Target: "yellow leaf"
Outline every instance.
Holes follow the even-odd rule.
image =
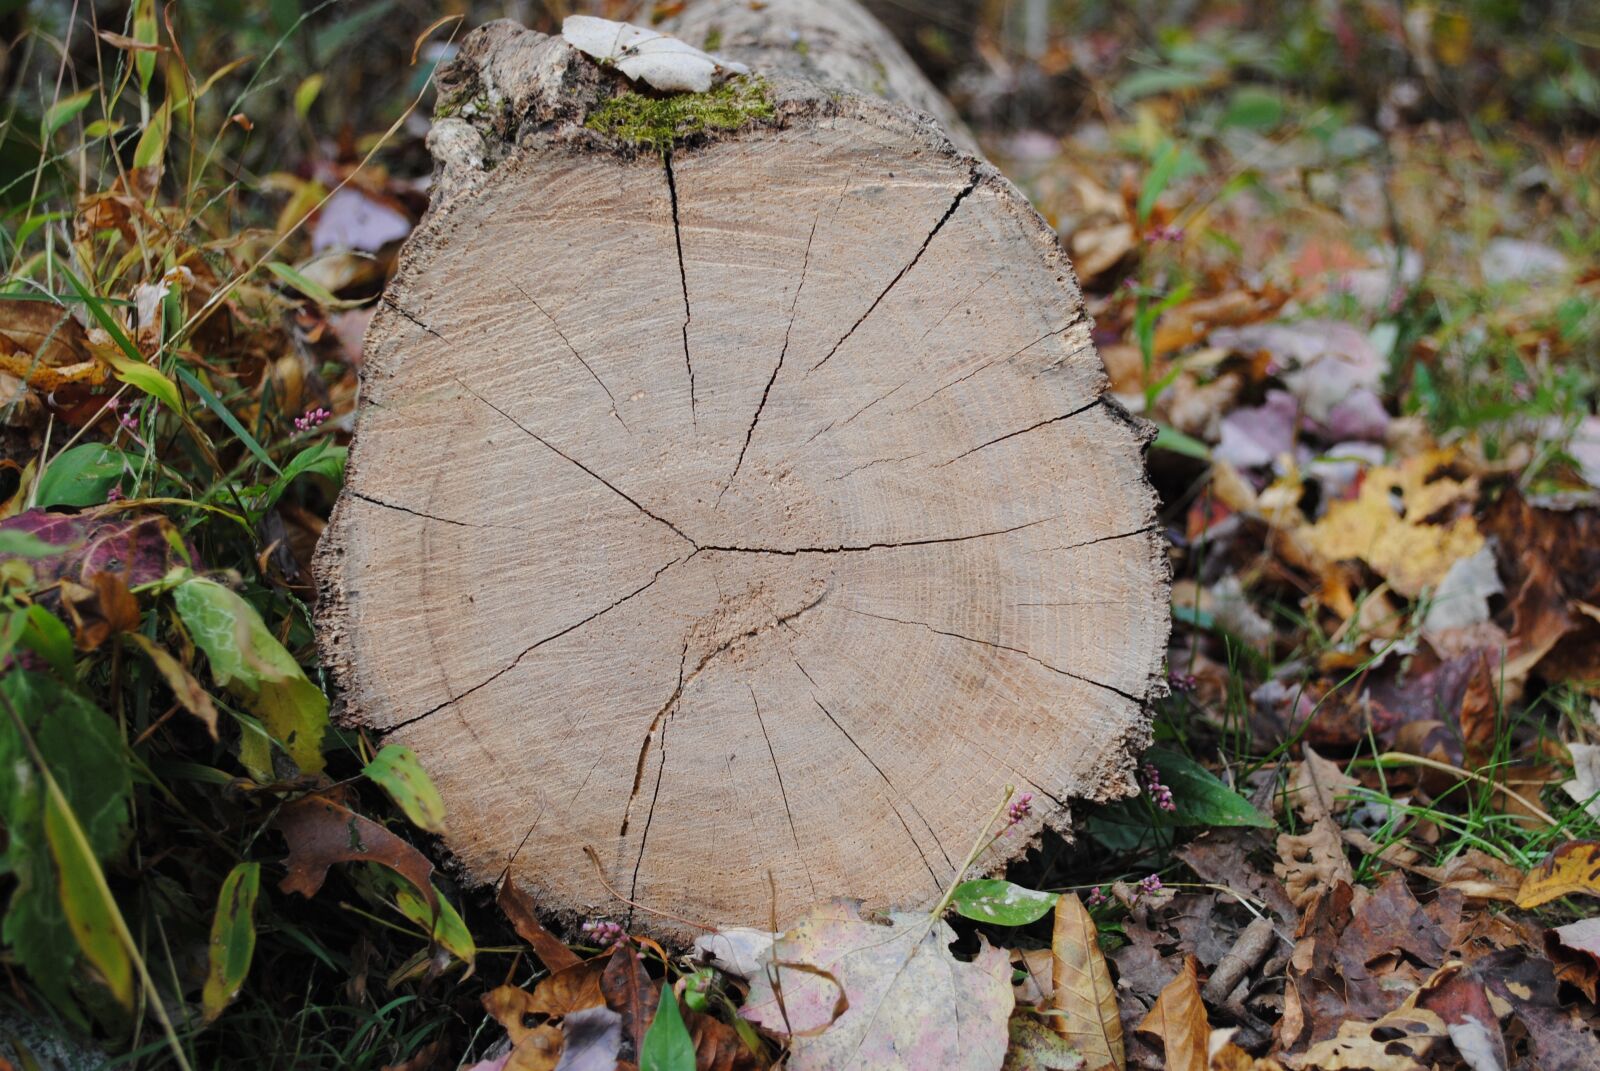
[[[1517,907],[1524,909],[1535,907],[1561,897],[1572,895],[1586,895],[1600,897],[1600,840],[1569,841],[1559,847],[1539,866],[1526,875],[1517,894]]]
[[[1303,539],[1312,551],[1330,561],[1362,559],[1400,594],[1415,599],[1427,587],[1437,585],[1456,561],[1476,553],[1485,543],[1471,515],[1436,524],[1427,520],[1447,507],[1476,498],[1476,479],[1457,481],[1446,477],[1428,478],[1451,459],[1448,451],[1430,451],[1408,460],[1399,467],[1376,467],[1367,473],[1356,500],[1335,502],[1321,520],[1303,530]]]
[[[1085,1056],[1085,1071],[1099,1071],[1110,1066],[1120,1071],[1125,1067],[1124,1042],[1115,991],[1105,959],[1099,947],[1097,927],[1075,894],[1064,894],[1057,902],[1052,940],[1053,966],[1052,1007],[1062,1014],[1051,1019],[1058,1032]]]
[[[1182,970],[1162,991],[1137,1029],[1141,1032],[1153,1034],[1161,1040],[1164,1050],[1164,1067],[1169,1071],[1208,1071],[1210,1027],[1198,987],[1196,959],[1192,956],[1185,956]]]

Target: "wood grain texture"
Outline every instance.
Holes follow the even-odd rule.
[[[540,122],[485,170],[458,153],[433,211],[411,240],[369,336],[360,416],[344,492],[319,554],[321,650],[345,693],[345,717],[417,750],[449,806],[449,847],[471,877],[492,879],[527,838],[516,872],[544,909],[620,915],[583,852],[593,846],[613,887],[646,905],[716,924],[761,924],[838,893],[901,906],[936,897],[1008,782],[1036,794],[1036,811],[984,859],[994,868],[1048,823],[1066,831],[1070,799],[1108,799],[1132,790],[1133,757],[1148,740],[1147,700],[1159,690],[1167,627],[1167,565],[1141,460],[1147,432],[1109,402],[1073,275],[1055,237],[1008,182],[904,107],[775,76],[776,121],[663,156],[625,152],[567,120]],[[524,114],[562,115],[540,92],[612,92],[560,43],[500,27],[496,63],[536,74],[534,87],[499,84]],[[634,925],[674,938],[687,928],[640,914]]]

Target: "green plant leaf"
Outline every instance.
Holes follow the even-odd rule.
[[[445,832],[443,801],[414,752],[402,745],[390,744],[383,747],[363,769],[362,774],[379,785],[401,809],[412,823],[429,832],[440,834]]]
[[[203,1013],[207,1022],[214,1021],[238,993],[249,970],[255,949],[256,933],[253,916],[260,885],[260,864],[252,862],[243,862],[234,866],[223,882],[211,929],[209,951],[209,969],[202,996]]]
[[[1177,808],[1176,812],[1160,812],[1171,824],[1189,826],[1250,826],[1270,828],[1275,824],[1240,795],[1200,765],[1181,753],[1163,748],[1152,748],[1146,753],[1145,760],[1156,768],[1164,784],[1171,789]]]
[[[243,444],[256,459],[276,474],[283,475],[281,471],[262,447],[220,400],[199,378],[180,366],[176,370],[180,380],[198,395],[201,400]]]
[[[155,165],[161,162],[165,155],[170,131],[171,108],[170,101],[152,113],[134,149],[133,164],[137,170]],[[140,57],[148,54],[139,52]]]
[[[105,503],[109,490],[121,479],[126,467],[123,453],[102,443],[83,443],[65,450],[50,461],[38,480],[35,505],[42,508],[65,506],[83,507]]]
[[[340,299],[324,286],[289,265],[274,261],[267,264],[267,269],[301,294],[327,309],[341,309],[354,307],[362,303]]]
[[[31,558],[41,558],[50,557],[61,553],[61,547],[42,540],[31,533],[20,529],[0,529],[0,558],[14,557]]]
[[[314,73],[302,81],[296,89],[293,96],[293,105],[295,113],[299,118],[304,119],[322,89],[324,82],[324,76],[319,73]]]
[[[133,972],[128,952],[118,933],[118,910],[84,830],[54,782],[48,783],[43,806],[44,829],[58,877],[58,892],[68,925],[82,954],[96,968],[114,998],[122,1007],[131,1009],[133,1001]]]
[[[69,682],[75,681],[77,673],[71,634],[64,623],[41,605],[33,604],[25,610],[24,623],[18,644],[43,658],[62,679]]]
[[[1203,461],[1209,461],[1211,456],[1210,449],[1206,443],[1180,432],[1165,423],[1156,422],[1157,436],[1153,444],[1154,448],[1166,450]]]
[[[73,689],[43,674],[14,669],[0,678],[0,691],[10,709],[0,713],[0,822],[8,833],[0,870],[15,880],[0,933],[16,960],[57,1010],[77,1023],[85,1022],[70,989],[78,942],[63,906],[52,847],[46,834],[44,801],[49,792],[10,710],[16,711],[81,829],[94,857],[103,861],[122,846],[132,781],[117,724]],[[62,815],[54,818],[60,831]]]
[[[1006,926],[1022,926],[1036,921],[1051,910],[1059,898],[1057,894],[1032,890],[1001,879],[977,879],[960,883],[953,892],[951,903],[958,913],[972,920]]]
[[[1277,127],[1283,120],[1285,109],[1282,95],[1264,87],[1247,85],[1234,89],[1220,123],[1226,127],[1243,127],[1258,131],[1269,131]]]
[[[158,31],[153,0],[139,0],[136,6],[133,24],[133,39],[141,44],[154,45],[158,43]],[[133,59],[140,81],[141,93],[147,96],[154,72],[156,57],[155,52],[141,49],[133,52]]]
[[[1174,68],[1146,68],[1135,72],[1117,84],[1113,91],[1113,99],[1121,105],[1146,97],[1166,93],[1202,88],[1210,85],[1219,77],[1215,71]]]
[[[640,1047],[639,1060],[640,1071],[695,1071],[696,1065],[695,1047],[678,1007],[671,985],[664,983],[661,988],[661,996],[657,1011]]]
[[[197,644],[207,653],[214,681],[240,699],[261,721],[303,772],[319,773],[325,764],[320,745],[328,724],[328,700],[321,690],[307,678],[299,665],[268,630],[253,607],[233,591],[213,581],[198,577],[185,580],[173,590],[175,606]]]
[[[335,446],[324,440],[307,447],[295,456],[282,470],[282,475],[266,489],[261,508],[268,509],[279,499],[296,477],[306,473],[313,473],[324,476],[336,482],[342,481],[348,453],[347,447]]]
[[[1172,179],[1182,155],[1181,149],[1177,144],[1168,142],[1155,160],[1143,184],[1137,204],[1137,217],[1141,224],[1147,222],[1158,198]]]
[[[43,118],[43,134],[48,138],[82,112],[93,98],[97,87],[90,87],[58,101],[47,109]]]

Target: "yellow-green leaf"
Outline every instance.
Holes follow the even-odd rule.
[[[60,902],[78,947],[99,972],[116,1001],[125,1008],[133,1007],[132,964],[118,932],[119,911],[81,825],[53,781],[48,781],[43,810],[44,830],[57,871]]]
[[[175,383],[156,367],[108,350],[102,350],[102,355],[112,366],[116,378],[161,401],[175,412],[182,413],[186,411]]]
[[[396,879],[395,906],[409,919],[431,933],[435,941],[463,963],[471,964],[476,954],[475,941],[460,915],[434,886],[438,909],[437,919],[427,901],[407,883]]]
[[[213,740],[218,738],[218,713],[211,698],[193,675],[169,652],[140,633],[127,633],[127,641],[142,650],[160,673],[180,705],[204,723]]]
[[[429,832],[440,834],[445,832],[443,800],[414,752],[401,745],[391,744],[383,747],[363,770],[363,774],[383,789],[415,825]]]
[[[310,108],[319,94],[324,82],[324,76],[318,72],[306,78],[296,89],[293,98],[293,105],[296,115],[303,119],[307,116]]]
[[[170,101],[152,113],[135,147],[133,164],[136,169],[146,168],[159,163],[165,155],[170,129],[171,110]]]
[[[153,0],[138,0],[133,26],[133,37],[138,44],[154,46],[158,40],[158,31]],[[139,49],[134,52],[134,63],[139,76],[141,93],[148,94],[155,67],[155,51],[151,49]]]
[[[58,101],[46,110],[43,121],[44,132],[46,137],[53,134],[83,111],[93,97],[96,89],[88,88]]]
[[[210,934],[208,975],[202,993],[203,1013],[207,1021],[214,1021],[238,993],[251,966],[256,939],[253,913],[259,891],[260,867],[258,863],[248,862],[236,865],[227,876],[221,888]]]
[[[196,643],[207,653],[214,680],[240,699],[257,716],[302,771],[315,774],[323,769],[322,739],[328,724],[328,701],[320,689],[308,679],[296,661],[272,635],[250,603],[219,583],[199,577],[186,580],[173,589],[175,605]]]

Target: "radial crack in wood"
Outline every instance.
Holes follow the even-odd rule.
[[[1074,277],[1053,233],[991,166],[959,151],[935,121],[875,95],[943,107],[903,55],[849,0],[774,0],[757,11],[737,1],[692,5],[677,28],[697,44],[716,26],[729,53],[756,66],[771,107],[739,129],[637,150],[586,127],[587,117],[631,86],[559,41],[497,22],[470,35],[444,78],[432,144],[442,164],[432,210],[409,242],[369,334],[358,425],[344,492],[319,553],[318,643],[343,693],[343,718],[417,750],[447,802],[450,850],[470,877],[492,881],[526,839],[516,870],[543,907],[570,915],[622,913],[601,880],[651,909],[716,924],[764,925],[831,894],[902,906],[934,898],[1008,783],[1036,793],[1036,812],[982,858],[996,868],[1047,824],[1067,832],[1069,803],[1131,792],[1134,757],[1149,739],[1147,701],[1160,691],[1168,619],[1166,558],[1141,457],[1150,432],[1109,401]],[[689,936],[689,925],[641,911],[632,924],[668,938]],[[832,58],[794,49],[796,38],[827,47]]]

